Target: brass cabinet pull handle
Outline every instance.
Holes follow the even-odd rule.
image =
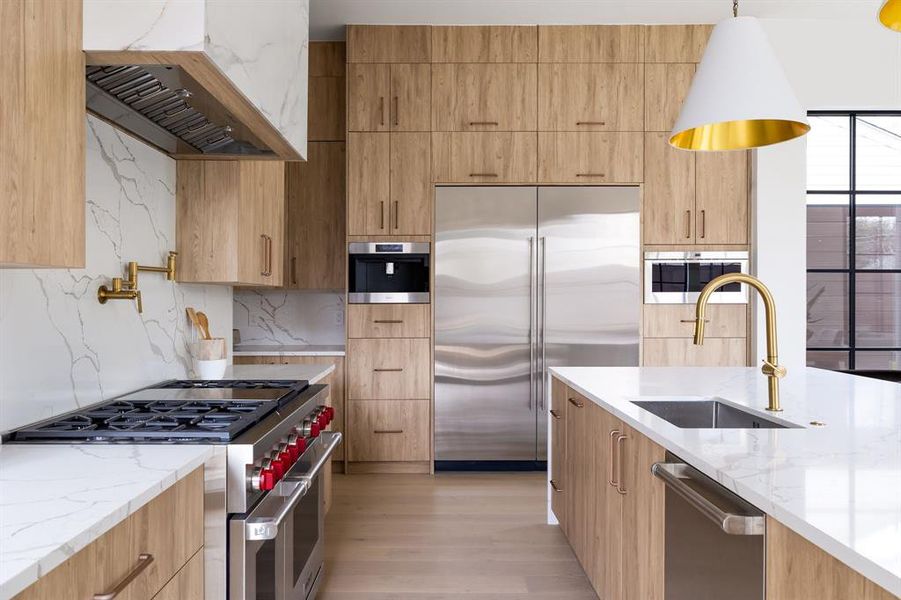
[[[582,408],[584,407],[584,403],[579,402],[574,399],[575,398],[569,397],[568,400],[569,402],[578,408]]]
[[[706,234],[706,213],[705,209],[700,211],[701,217],[700,238],[704,239]]]
[[[292,257],[291,261],[292,269],[292,283],[296,285],[297,283],[297,261],[296,257]]]
[[[154,560],[153,554],[145,554],[143,553],[138,556],[138,564],[120,581],[110,591],[96,594],[93,595],[93,600],[112,600],[125,590],[129,584],[139,576]]]
[[[379,229],[382,231],[385,227],[384,202],[385,201],[380,201],[380,225]]]
[[[618,484],[616,480],[616,474],[614,466],[615,448],[614,438],[621,433],[617,430],[612,430],[609,434],[609,451],[610,453],[608,467],[608,484],[614,487],[618,487]]]
[[[374,368],[373,371],[376,372],[402,372],[404,368]]]
[[[394,228],[395,230],[399,229],[399,201],[395,200],[394,203]]]
[[[691,237],[691,210],[686,210],[686,229],[685,238],[687,239]]]
[[[394,96],[393,101],[394,99],[394,125],[397,126],[399,125],[399,101],[398,96]]]
[[[267,235],[267,245],[268,249],[267,256],[267,276],[271,276],[273,268],[273,238]]]
[[[494,121],[470,121],[469,124],[471,126],[498,126],[500,122]]]
[[[559,493],[560,493],[564,490],[563,489],[559,487],[557,483],[552,479],[549,482],[554,492]]]
[[[498,173],[470,173],[469,176],[472,177],[498,177]]]
[[[549,412],[550,414],[553,418],[558,420],[562,418],[562,417],[556,410],[552,409]]]
[[[694,324],[698,320],[694,319],[680,319],[681,324],[682,323],[689,323]],[[705,323],[709,323],[710,321],[709,319],[705,319],[703,320]]]
[[[623,469],[622,464],[623,457],[622,442],[629,437],[620,433],[616,439],[617,455],[617,466],[618,468],[616,482],[616,488],[619,493],[626,496],[627,491],[622,481],[622,473]]]
[[[372,321],[375,323],[378,324],[399,324],[403,323],[403,320],[391,319],[377,319]]]
[[[577,120],[576,125],[580,126],[587,125],[595,125],[604,126],[606,122],[602,121],[578,121]]]
[[[588,172],[586,173],[578,173],[577,172],[576,177],[605,177],[605,173],[596,173]]]
[[[401,434],[405,431],[402,429],[397,429],[395,430],[374,430],[373,433],[378,434]]]
[[[379,99],[380,122],[380,125],[383,126],[385,125],[384,101],[384,97],[380,96]]]

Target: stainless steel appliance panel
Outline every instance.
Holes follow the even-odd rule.
[[[536,455],[536,432],[537,412],[534,395],[534,281],[536,274],[536,244],[537,190],[533,187],[439,187],[436,192],[435,295],[435,460],[534,460]]]
[[[739,272],[749,273],[749,255],[747,251],[667,251],[665,252],[645,252],[644,257],[644,302],[648,304],[693,304],[697,301],[701,291],[708,281],[722,274]],[[737,283],[725,285],[713,293],[709,303],[732,304],[748,304],[748,288]]]
[[[638,187],[543,187],[538,189],[538,357],[538,405],[541,415],[549,408],[547,367],[552,366],[634,366],[639,365],[640,277],[639,211],[640,196]],[[538,419],[538,456],[542,461],[546,458],[547,420]]]

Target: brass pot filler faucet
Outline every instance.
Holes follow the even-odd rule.
[[[134,261],[127,263],[126,270],[127,278],[116,277],[112,278],[111,287],[104,285],[99,286],[97,294],[98,300],[102,305],[111,300],[136,300],[138,314],[143,312],[142,294],[138,287],[138,271],[165,273],[167,281],[176,281],[176,264],[177,252],[169,251],[165,267],[143,266]]]
[[[758,278],[742,273],[732,273],[719,276],[712,280],[703,288],[697,301],[694,340],[694,345],[702,345],[704,340],[704,332],[706,320],[705,313],[707,304],[713,292],[725,285],[732,283],[745,283],[757,291],[762,298],[765,308],[767,351],[767,357],[763,362],[762,373],[768,377],[768,390],[769,402],[766,410],[776,412],[781,411],[779,392],[779,380],[787,374],[787,369],[778,364],[778,359],[775,302],[769,289]]]

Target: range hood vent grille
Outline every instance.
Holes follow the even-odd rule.
[[[249,141],[237,139],[222,110],[206,91],[191,85],[193,81],[177,66],[157,65],[122,65],[100,66],[86,66],[87,104],[91,111],[171,154],[252,155],[272,155],[271,151]],[[199,106],[213,109],[202,111]],[[210,113],[218,113],[218,119]]]

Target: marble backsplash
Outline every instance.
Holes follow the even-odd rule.
[[[0,432],[103,400],[160,380],[187,376],[192,366],[188,347],[193,334],[184,312],[187,305],[208,313],[214,335],[224,336],[231,345],[232,293],[231,287],[173,283],[156,273],[140,273],[139,286],[143,294],[144,314],[139,316],[133,301],[113,301],[101,306],[95,298],[98,286],[123,273],[124,264],[131,259],[150,265],[163,265],[168,251],[175,249],[175,161],[95,118],[88,117],[86,159],[86,269],[0,270]]]
[[[344,296],[341,292],[282,290],[237,290],[234,294],[234,328],[239,330],[242,344],[302,345],[306,344],[323,345],[345,345]]]

